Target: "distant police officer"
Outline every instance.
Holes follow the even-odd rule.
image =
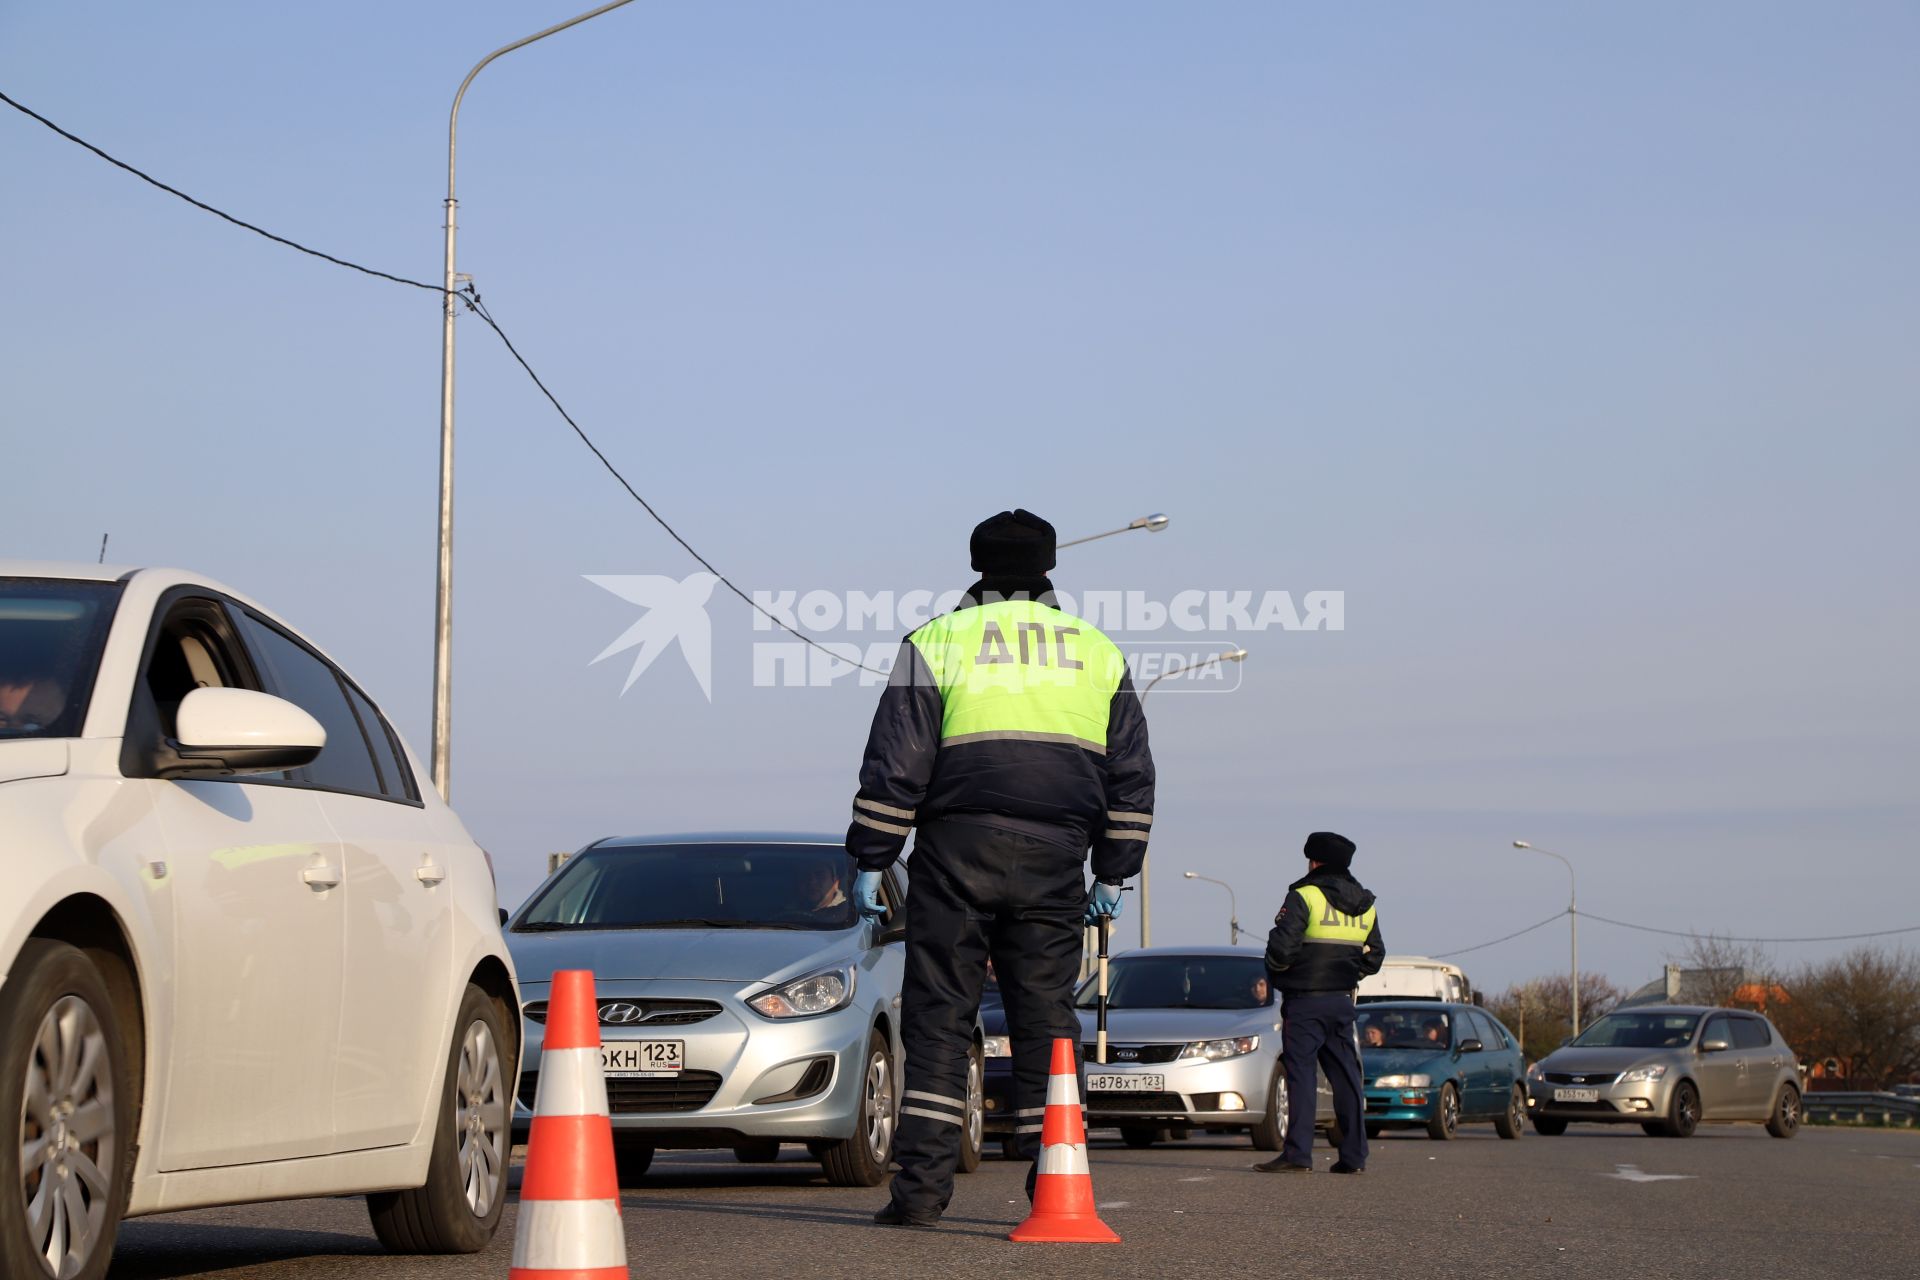
[[[1048,574],[1055,561],[1055,530],[1038,517],[1019,509],[987,519],[971,535],[972,566],[982,575],[953,612],[934,619],[905,640],[872,724],[846,844],[861,869],[853,896],[862,913],[877,918],[880,877],[915,833],[907,904],[907,948],[902,1013],[906,1062],[891,1202],[874,1217],[882,1225],[933,1226],[948,1206],[968,1108],[968,1059],[987,960],[993,960],[1013,1043],[1017,1140],[1025,1158],[1037,1157],[1052,1039],[1082,1035],[1070,1002],[1083,944],[1083,926],[1098,915],[1118,916],[1121,884],[1142,867],[1153,813],[1154,773],[1144,719],[1120,652],[1099,630],[1057,608]],[[1090,844],[1095,885],[1089,895],[1084,866]]]
[[[1361,979],[1380,970],[1385,955],[1373,895],[1348,870],[1357,846],[1332,832],[1314,832],[1304,844],[1309,873],[1292,884],[1269,937],[1266,960],[1275,987],[1282,993],[1282,1058],[1289,1104],[1288,1126],[1281,1156],[1253,1167],[1265,1172],[1310,1172],[1316,1115],[1316,1063],[1325,1074],[1333,1092],[1335,1118],[1340,1130],[1339,1157],[1331,1172],[1347,1174],[1363,1173],[1367,1157],[1362,1070],[1355,1038],[1355,991]]]

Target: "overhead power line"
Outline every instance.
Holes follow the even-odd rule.
[[[1715,933],[1703,933],[1697,930],[1672,930],[1620,921],[1582,911],[1580,917],[1632,930],[1675,937],[1711,939],[1720,941],[1753,944],[1786,944],[1855,941],[1920,932],[1920,925],[1848,934],[1819,936],[1769,938],[1728,936]]]
[[[1520,937],[1544,927],[1568,915],[1568,910],[1563,909],[1546,919],[1510,934],[1489,941],[1450,951],[1434,953],[1433,959],[1442,959],[1465,954],[1487,948]]]
[[[470,284],[465,291],[453,294],[489,326],[526,374],[601,465],[663,530],[732,593],[784,631],[836,660],[876,675],[888,673],[837,653],[811,636],[806,635],[758,603],[700,553],[648,502],[571,416],[481,302],[479,295]],[[307,246],[239,218],[167,184],[75,134],[0,91],[0,101],[67,140],[150,185],[235,226],[306,255],[372,277],[446,296],[445,287],[381,271]]]

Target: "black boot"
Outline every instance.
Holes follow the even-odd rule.
[[[930,1214],[918,1214],[910,1213],[896,1202],[890,1201],[887,1205],[875,1213],[872,1220],[877,1224],[885,1226],[918,1228],[927,1229],[937,1227],[941,1216],[938,1212]]]
[[[1312,1172],[1311,1166],[1295,1164],[1286,1160],[1284,1156],[1278,1156],[1272,1160],[1251,1166],[1254,1170],[1269,1173],[1298,1173],[1303,1174]]]

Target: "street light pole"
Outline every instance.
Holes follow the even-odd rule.
[[[455,168],[457,127],[461,102],[471,82],[485,66],[505,54],[631,2],[627,0],[615,0],[498,49],[475,64],[458,88],[450,113],[447,170],[447,192],[444,204],[444,254],[442,363],[440,413],[439,488],[431,758],[431,776],[443,800],[450,797],[451,666],[451,607],[455,353],[456,288],[459,280],[455,264],[456,219]]]
[[[1576,1037],[1580,1033],[1578,944],[1577,923],[1577,881],[1572,862],[1561,854],[1537,847],[1524,840],[1514,840],[1512,845],[1517,849],[1532,851],[1556,858],[1566,866],[1570,879],[1570,895],[1568,911],[1570,919],[1571,943],[1571,977],[1570,1002],[1572,1034]]]
[[[1230,945],[1238,945],[1239,937],[1242,931],[1237,918],[1237,898],[1230,884],[1225,881],[1202,875],[1189,870],[1183,873],[1184,879],[1197,880],[1215,884],[1227,890],[1230,901]]]
[[[1143,529],[1156,533],[1165,529],[1170,522],[1170,517],[1161,513],[1157,513],[1137,518],[1124,527],[1057,543],[1057,550],[1139,529]]]
[[[1154,677],[1139,694],[1142,703],[1153,687],[1168,676],[1182,672],[1202,670],[1225,662],[1241,662],[1247,657],[1247,650],[1237,647],[1209,657],[1199,662],[1171,668]],[[1141,948],[1150,947],[1150,890],[1149,886],[1150,854],[1143,856],[1140,878],[1140,910]]]

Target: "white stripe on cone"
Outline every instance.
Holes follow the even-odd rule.
[[[610,1114],[599,1050],[595,1048],[547,1049],[542,1055],[534,1113],[539,1116],[606,1116]]]
[[[522,1201],[516,1223],[512,1265],[517,1268],[561,1270],[626,1267],[624,1233],[617,1201],[609,1200]]]
[[[1085,1146],[1081,1144],[1058,1143],[1044,1147],[1038,1162],[1037,1171],[1039,1175],[1059,1174],[1070,1175],[1091,1175]]]
[[[1079,1106],[1076,1077],[1070,1074],[1050,1076],[1046,1102],[1048,1107],[1057,1106]]]

